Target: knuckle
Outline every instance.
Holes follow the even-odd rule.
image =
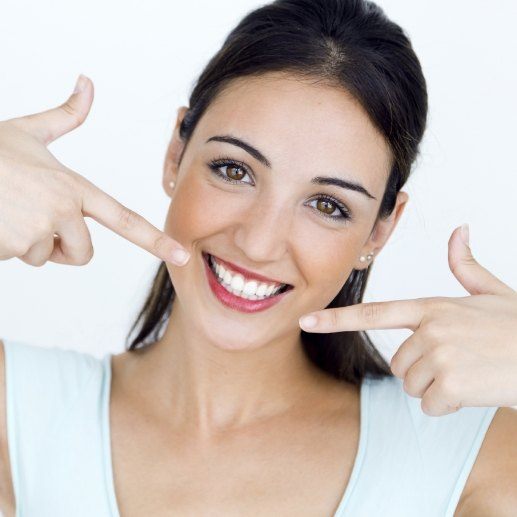
[[[441,325],[440,325],[435,322],[430,322],[421,326],[420,333],[425,337],[425,341],[430,345],[436,345],[444,342],[445,332],[444,330]]]
[[[423,396],[421,402],[421,408],[424,413],[429,416],[439,416],[433,406],[432,402],[428,396]]]
[[[451,309],[454,304],[453,299],[448,297],[440,296],[442,297],[436,297],[429,299],[426,303],[428,308],[435,313],[441,312],[442,313],[447,313]]]
[[[454,403],[456,396],[457,391],[454,380],[451,375],[442,375],[436,380],[438,389],[445,402],[452,406],[458,405]]]
[[[46,264],[47,260],[46,258],[41,257],[38,259],[31,259],[29,263],[33,266],[36,267],[41,267]]]
[[[54,203],[54,211],[55,217],[59,220],[66,220],[73,216],[77,209],[74,201],[70,197],[66,196],[62,196],[59,200]]]
[[[442,365],[445,359],[445,354],[443,348],[443,346],[439,346],[434,343],[429,343],[429,338],[425,335],[425,352],[427,357],[433,365],[437,366]]]
[[[369,302],[362,305],[362,317],[368,322],[374,322],[378,320],[380,313],[380,305],[375,302]]]
[[[53,231],[53,227],[49,220],[41,217],[34,219],[32,223],[33,227],[32,227],[35,234],[36,240],[40,240],[50,235]]]
[[[137,225],[139,216],[136,212],[127,207],[122,205],[118,217],[119,223],[123,229],[128,230],[132,230]]]
[[[448,351],[443,347],[437,347],[429,353],[429,359],[434,366],[441,372],[444,373],[448,367],[450,362],[450,357]]]
[[[71,102],[67,101],[58,107],[62,110],[69,116],[73,118],[74,122],[77,126],[81,124],[83,119],[82,118],[77,111],[70,103]]]
[[[89,250],[86,256],[87,258],[87,262],[90,262],[94,256],[94,250],[93,246],[90,246]]]
[[[90,247],[89,250],[76,261],[75,264],[80,266],[88,264],[92,259],[94,255],[94,251],[93,247]]]
[[[337,326],[338,322],[338,317],[337,310],[335,309],[331,309],[329,313],[329,323],[332,328],[334,328]]]
[[[418,386],[418,379],[413,378],[413,377],[409,371],[408,373],[405,377],[403,383],[403,388],[405,392],[411,396],[416,397],[420,395],[420,391],[417,386]]]
[[[78,266],[83,265],[82,256],[76,255],[66,254],[66,263],[69,265]]]
[[[75,195],[77,180],[73,175],[71,170],[60,166],[53,169],[53,174],[52,178],[54,182],[56,196],[61,200],[69,199],[73,200],[73,196]]]
[[[452,272],[456,275],[463,269],[466,267],[473,266],[477,265],[477,262],[472,256],[459,259],[450,257],[448,259],[449,266]]]
[[[152,248],[154,252],[159,253],[164,250],[165,246],[166,246],[167,240],[164,234],[161,234],[155,239],[153,243]]]
[[[93,257],[94,253],[94,249],[90,238],[86,239],[82,240],[79,246],[75,246],[67,251],[65,254],[66,256],[66,263],[70,265],[80,266],[85,265],[90,262]]]
[[[82,190],[83,191],[91,185],[91,183],[79,174],[69,168],[65,168],[62,172],[62,177],[64,182],[67,186],[72,195],[80,195]]]
[[[67,169],[67,178],[70,186],[73,192],[77,194],[80,198],[88,194],[95,194],[99,190],[93,183],[83,176],[82,176],[71,169]]]

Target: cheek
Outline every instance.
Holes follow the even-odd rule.
[[[224,226],[227,219],[234,220],[231,210],[232,206],[227,203],[228,196],[208,184],[203,178],[197,179],[193,172],[190,177],[185,177],[183,182],[178,187],[170,204],[166,219],[164,231],[183,245],[187,246],[192,242],[218,232]]]
[[[360,248],[360,239],[355,237],[352,230],[347,234],[340,235],[332,234],[326,236],[320,231],[318,236],[314,235],[310,240],[304,241],[318,244],[308,246],[304,245],[300,250],[300,261],[303,265],[308,287],[316,293],[318,297],[322,297],[330,302],[343,286],[356,264],[357,254],[356,250]]]

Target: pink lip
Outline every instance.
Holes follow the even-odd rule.
[[[248,300],[239,297],[229,292],[221,286],[208,263],[208,256],[203,253],[203,261],[209,284],[211,290],[219,301],[226,306],[232,309],[247,313],[252,313],[264,310],[281,301],[285,295],[289,293],[291,289],[275,296],[261,300]]]
[[[247,270],[232,263],[216,257],[217,262],[227,266],[230,269],[236,272],[241,273],[246,280],[258,280],[264,282],[270,283],[285,284],[284,282],[266,277],[252,272]]]

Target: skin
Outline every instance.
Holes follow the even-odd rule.
[[[320,515],[334,512],[346,486],[357,451],[359,432],[359,387],[334,379],[311,364],[301,349],[299,316],[325,307],[335,297],[353,269],[368,267],[358,257],[374,252],[377,257],[398,222],[409,196],[399,191],[392,216],[374,225],[392,160],[389,148],[358,103],[344,90],[279,73],[232,81],[205,112],[185,150],[178,129],[186,108],[180,108],[164,162],[163,187],[171,199],[163,230],[166,239],[158,239],[159,231],[134,214],[117,222],[108,215],[121,208],[89,184],[82,190],[88,214],[126,238],[160,256],[166,256],[178,241],[192,254],[186,266],[165,262],[177,294],[165,332],[159,341],[144,349],[113,356],[110,408],[112,459],[117,503],[122,515],[198,515],[208,504],[216,514],[230,515],[237,509],[253,515],[289,514]],[[202,249],[268,277],[280,279],[295,287],[281,303],[261,313],[245,314],[223,307],[211,294],[205,278]],[[242,184],[230,184],[214,175],[206,163],[223,155],[246,163],[251,175],[241,176]],[[271,162],[270,170],[245,151],[229,143],[205,142],[211,136],[231,133],[258,148]],[[310,184],[312,176],[334,175],[362,184],[376,199],[336,187]],[[352,214],[352,221],[326,219],[320,192],[341,200]],[[49,127],[41,114],[23,122],[24,128]],[[2,496],[8,516],[15,504],[12,490]],[[86,98],[76,101],[84,119],[88,108]],[[156,250],[151,243],[167,244],[169,250]],[[331,205],[332,215],[340,214],[335,205]],[[7,459],[7,443],[1,446]]]
[[[391,161],[390,149],[361,108],[345,91],[278,73],[233,81],[204,114],[185,149],[178,130],[186,108],[180,108],[164,164],[163,187],[171,199],[163,231],[191,252],[191,261],[181,268],[166,263],[177,295],[163,338],[142,350],[113,357],[112,412],[112,449],[118,505],[126,516],[139,509],[157,514],[170,503],[182,516],[194,511],[194,504],[203,502],[226,516],[232,512],[223,502],[248,491],[250,475],[261,496],[239,499],[239,509],[255,515],[298,511],[296,515],[319,515],[334,512],[341,498],[355,459],[359,434],[359,387],[335,380],[315,367],[302,352],[298,319],[302,314],[325,307],[336,295],[353,269],[367,267],[358,257],[381,250],[398,222],[409,196],[400,191],[393,214],[372,230],[384,190]],[[207,284],[201,252],[205,250],[268,277],[280,279],[296,287],[284,300],[266,311],[250,315],[226,308],[212,296]],[[206,163],[223,155],[244,162],[252,173],[245,176],[239,168],[232,173],[244,183],[231,185],[213,174]],[[340,199],[353,214],[353,221],[330,221],[320,212],[326,208],[315,201],[322,192]],[[315,175],[334,175],[361,183],[376,199],[336,187],[311,185],[310,180]],[[223,142],[205,142],[210,136],[232,133],[260,150],[272,164],[268,168],[239,147]],[[153,468],[153,478],[139,473],[138,465],[164,463],[166,468]],[[177,481],[190,471],[196,480],[195,487]],[[206,472],[206,464],[218,465],[214,476]],[[322,472],[321,483],[314,482],[313,471]],[[148,499],[144,487],[154,492]],[[334,205],[330,213],[339,214]]]
[[[190,251],[192,259],[182,268],[167,264],[177,296],[165,334],[138,363],[138,377],[145,387],[151,404],[202,439],[222,428],[247,424],[265,416],[285,411],[305,397],[311,386],[320,387],[323,378],[302,353],[298,318],[304,313],[324,307],[335,297],[353,269],[367,267],[358,258],[374,250],[377,255],[396,225],[409,196],[404,191],[398,194],[396,207],[391,217],[378,223],[374,232],[370,234],[385,186],[391,158],[388,147],[359,105],[345,92],[329,86],[316,85],[277,73],[257,78],[234,81],[203,115],[188,145],[180,166],[178,162],[184,146],[177,131],[186,108],[180,109],[164,165],[163,185],[171,200],[164,231]],[[282,302],[267,310],[251,315],[225,308],[212,297],[207,284],[201,254],[203,250],[296,287]],[[245,162],[254,173],[253,179],[236,171],[242,182],[254,182],[256,186],[230,184],[212,174],[206,163],[222,154]],[[354,215],[354,222],[328,221],[311,198],[321,191],[344,201]],[[362,183],[376,199],[333,186],[310,185],[312,176],[330,173]],[[205,142],[210,136],[231,133],[256,146],[272,163],[271,171],[242,149],[229,143]],[[172,179],[177,184],[173,190],[168,185]]]

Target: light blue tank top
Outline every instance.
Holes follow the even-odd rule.
[[[16,517],[120,517],[117,507],[111,459],[109,415],[109,399],[111,384],[111,354],[105,354],[101,360],[87,353],[55,347],[47,348],[5,339],[7,434],[14,490],[17,506]],[[497,407],[462,408],[458,412],[438,417],[427,416],[420,408],[421,399],[407,395],[402,386],[403,381],[395,377],[374,378],[367,376],[361,386],[361,416],[359,446],[350,479],[334,517],[452,517],[483,440]]]

